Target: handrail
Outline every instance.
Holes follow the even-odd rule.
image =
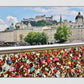
[[[73,43],[63,44],[59,44],[45,45],[40,45],[28,46],[24,46],[10,47],[0,47],[0,54],[13,53],[22,52],[31,51],[35,51],[42,50],[51,49],[64,48],[77,47],[79,47],[84,46],[84,42],[80,42],[82,43]]]

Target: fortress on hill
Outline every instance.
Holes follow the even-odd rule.
[[[31,18],[27,19],[23,18],[23,21],[30,21],[28,22],[33,21],[38,21],[42,20],[49,21],[53,21],[53,16],[49,17],[46,17],[46,15],[43,15],[39,16],[35,16],[35,18]]]
[[[29,22],[34,21],[38,22],[37,21],[45,20],[43,21],[53,21],[53,16],[49,17],[46,17],[46,15],[43,15],[39,16],[35,16],[35,18],[31,18],[27,19],[23,18],[22,22],[27,25],[28,23]]]

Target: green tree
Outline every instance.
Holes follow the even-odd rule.
[[[16,26],[16,29],[20,29],[20,27],[18,26]]]
[[[9,30],[10,28],[9,27],[5,30]]]
[[[46,21],[42,20],[41,21],[37,21],[37,25],[35,26],[46,26]]]
[[[34,32],[34,36],[33,40],[34,38],[34,43],[37,44],[41,43],[40,42],[41,34],[38,32]]]
[[[36,26],[36,23],[38,22],[32,21],[30,22],[32,26]]]
[[[40,42],[42,44],[47,44],[48,40],[48,36],[43,32],[41,33]]]
[[[24,39],[24,41],[30,43],[32,45],[34,41],[34,32],[29,32],[28,34]]]
[[[49,21],[42,20],[38,21],[37,22],[35,21],[30,21],[31,25],[34,26],[43,26],[50,25],[57,24],[57,21],[53,20],[55,21]]]
[[[70,37],[72,33],[71,29],[66,25],[63,24],[63,25],[57,27],[57,32],[54,34],[54,38],[60,42],[62,42],[70,38]]]
[[[31,44],[32,45],[33,44],[37,44],[41,43],[42,44],[46,44],[48,40],[48,39],[47,35],[43,32],[42,33],[36,32],[29,32],[28,34],[24,39],[24,41]]]
[[[54,23],[50,22],[47,22],[46,25],[52,25]]]

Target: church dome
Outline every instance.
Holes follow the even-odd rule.
[[[14,29],[15,27],[14,26],[10,26],[10,29]]]
[[[14,25],[12,24],[11,23],[10,29],[15,29]]]
[[[28,26],[29,27],[31,27],[31,23],[29,21]]]
[[[79,11],[78,14],[75,19],[81,18],[82,20],[83,18],[83,17]]]

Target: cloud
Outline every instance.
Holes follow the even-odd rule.
[[[59,20],[60,20],[60,16],[54,16],[54,19]],[[63,21],[63,19],[66,19],[66,16],[61,16]]]
[[[0,20],[0,24],[4,24],[5,23],[1,18]]]
[[[2,25],[0,25],[0,31],[3,31],[9,26],[6,24]]]
[[[43,8],[37,7],[39,8],[36,8],[32,9],[38,12],[44,13],[48,13],[50,11]]]
[[[0,31],[4,31],[8,26],[1,18],[0,21]]]
[[[13,24],[17,23],[17,18],[12,16],[8,16],[7,18],[6,16],[7,24],[11,25],[9,24],[13,23]]]
[[[62,15],[64,17],[64,19],[67,19],[68,17],[75,17],[78,14],[79,11],[81,12],[81,14],[84,14],[84,7],[33,7],[33,8],[31,7],[30,9],[35,11],[41,13],[41,14],[46,14],[46,15],[53,15],[55,20],[56,18],[58,19],[59,16]],[[69,18],[70,20],[71,18]],[[72,19],[74,19],[72,18]],[[29,9],[29,8],[28,8]],[[26,10],[27,10],[27,9]]]
[[[34,7],[36,8],[31,8],[29,9],[34,10],[38,12],[48,14],[48,13],[53,14],[66,14],[67,11],[66,10],[70,9],[67,7],[56,7],[46,8],[48,9],[40,7]],[[64,11],[65,11],[65,12],[64,13]]]
[[[70,15],[77,15],[79,13],[76,11],[72,11],[71,10]]]
[[[70,7],[73,8],[74,10],[74,8],[78,10],[84,10],[84,9],[83,5],[82,7]]]
[[[11,23],[15,24],[14,25],[17,23],[17,18],[12,16],[7,16],[6,19],[6,21],[2,21],[4,20],[0,19],[0,31],[3,31],[12,24]]]

